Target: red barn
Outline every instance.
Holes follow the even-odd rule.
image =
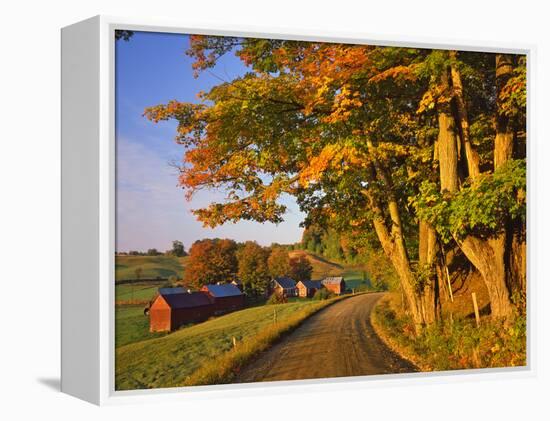
[[[244,295],[238,287],[230,282],[225,284],[211,284],[205,285],[201,288],[201,292],[207,293],[214,305],[214,314],[221,314],[237,310],[243,308],[244,304]]]
[[[296,285],[299,297],[312,297],[317,291],[323,287],[320,281],[315,281],[299,281]]]
[[[208,294],[201,292],[173,292],[163,294],[161,289],[149,309],[150,327],[150,332],[167,331],[174,331],[184,324],[204,321],[213,315],[214,307]]]
[[[338,295],[343,294],[345,291],[346,285],[345,287],[345,282],[343,277],[327,277],[321,281],[322,285],[328,290]]]

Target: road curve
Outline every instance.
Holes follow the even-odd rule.
[[[376,303],[384,293],[372,293],[349,298],[336,303],[310,317],[294,331],[268,350],[264,352],[238,374],[235,383],[242,383],[264,381],[291,380],[353,376],[412,372],[417,371],[416,367],[401,358],[388,348],[375,333],[370,321],[370,314]]]

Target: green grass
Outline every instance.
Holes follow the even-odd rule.
[[[115,309],[115,347],[119,347],[127,344],[167,335],[164,333],[153,333],[149,332],[149,317],[143,314],[144,306],[117,306]]]
[[[182,386],[191,382],[203,384],[205,376],[211,378],[212,372],[198,374],[200,379],[190,380],[190,376],[198,369],[210,362],[216,361],[232,349],[232,338],[236,337],[239,342],[250,343],[268,332],[273,333],[274,319],[273,312],[277,312],[277,327],[282,331],[288,323],[298,323],[311,312],[329,304],[329,301],[319,302],[306,301],[250,308],[185,328],[160,338],[145,340],[116,348],[115,365],[116,390],[122,390]],[[130,340],[131,333],[125,335],[119,340]],[[224,371],[220,365],[219,372],[223,375]],[[132,317],[128,312],[128,321]],[[276,334],[282,334],[277,330]]]
[[[157,292],[159,287],[161,287],[164,283],[154,283],[140,284],[134,283],[130,284],[115,285],[115,300],[118,301],[141,300],[139,301],[147,300],[151,300],[155,296]]]
[[[137,279],[136,269],[141,268],[142,272],[140,276],[141,279],[167,278],[171,276],[182,278],[184,273],[184,268],[188,257],[162,256],[115,256],[115,280]]]
[[[364,279],[364,270],[360,267],[345,267],[344,272],[340,276],[344,277],[347,289],[353,289],[357,290],[364,289],[372,287],[370,281],[368,278]]]

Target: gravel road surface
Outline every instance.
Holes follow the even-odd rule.
[[[415,372],[417,368],[391,351],[376,334],[370,322],[370,314],[376,302],[383,296],[383,292],[356,296],[340,301],[313,315],[289,335],[261,355],[241,371],[234,382],[239,383],[266,381],[306,379],[380,374]]]

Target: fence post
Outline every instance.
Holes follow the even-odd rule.
[[[237,341],[235,337],[233,335],[232,340],[233,344],[233,348],[236,348],[237,346]]]
[[[472,297],[474,310],[476,323],[476,324],[479,329],[480,323],[480,319],[477,301],[475,292],[472,292]]]

